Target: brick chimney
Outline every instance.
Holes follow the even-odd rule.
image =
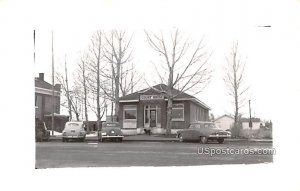
[[[39,73],[39,79],[43,81],[44,81],[44,73]]]

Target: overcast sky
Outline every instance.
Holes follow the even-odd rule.
[[[80,9],[85,8],[85,5],[72,4],[68,10],[69,16],[63,19],[58,18],[64,12],[61,5],[46,4],[40,5],[50,10],[55,8],[54,18],[56,22],[52,23],[49,17],[43,18],[43,9],[36,10],[36,14],[40,16],[38,22],[49,20],[54,29],[55,63],[57,69],[61,68],[66,54],[71,73],[81,55],[87,48],[91,34],[96,29],[109,30],[115,28],[127,30],[128,34],[134,33],[133,40],[131,46],[133,50],[133,61],[139,73],[148,76],[156,76],[151,63],[155,56],[145,37],[144,29],[156,32],[160,30],[170,31],[176,27],[196,43],[204,36],[208,51],[213,52],[210,62],[213,70],[211,84],[196,96],[212,108],[211,112],[216,116],[233,113],[232,98],[228,96],[226,87],[222,79],[224,75],[225,57],[230,51],[233,41],[239,41],[241,48],[240,52],[246,63],[245,78],[245,85],[251,86],[246,95],[246,100],[252,99],[252,115],[265,119],[272,119],[270,111],[273,103],[268,101],[269,94],[265,91],[271,84],[271,79],[275,77],[270,70],[272,63],[270,58],[273,38],[273,28],[258,27],[273,24],[273,13],[269,11],[269,1],[250,1],[246,2],[238,1],[228,1],[224,2],[214,1],[201,2],[193,1],[178,2],[168,1],[153,1],[147,3],[135,2],[131,4],[114,1],[102,1],[91,7],[91,11],[82,13]],[[36,27],[36,65],[34,70],[36,75],[40,72],[44,72],[47,80],[51,82],[51,27]],[[245,116],[249,116],[247,104],[240,110]],[[133,5],[137,8],[130,7],[131,12],[127,11],[129,5]],[[113,10],[110,14],[108,9]]]
[[[298,49],[297,39],[288,38],[292,35],[296,35],[300,24],[290,25],[285,21],[293,21],[297,16],[297,0],[289,4],[279,4],[268,0],[262,1],[256,0],[248,1],[230,0],[225,2],[216,0],[206,1],[173,1],[169,0],[163,1],[126,1],[105,0],[101,1],[88,1],[84,3],[65,1],[61,2],[49,1],[44,2],[38,1],[32,3],[18,2],[17,7],[15,1],[2,1],[2,23],[9,25],[14,22],[24,23],[13,27],[7,34],[26,28],[27,42],[30,46],[26,51],[33,52],[32,30],[36,28],[36,63],[33,67],[34,75],[37,76],[39,72],[44,72],[47,81],[51,82],[51,30],[54,31],[55,66],[58,70],[64,62],[64,55],[66,55],[71,74],[74,69],[79,57],[87,48],[92,32],[99,29],[105,30],[118,29],[126,30],[129,34],[134,33],[132,44],[134,63],[138,72],[145,75],[147,79],[155,74],[151,62],[156,57],[145,38],[144,29],[156,32],[161,30],[170,31],[175,28],[179,28],[182,32],[196,42],[204,36],[208,50],[213,52],[210,62],[213,70],[211,84],[196,96],[212,108],[211,112],[216,116],[233,113],[232,101],[226,92],[227,90],[222,79],[224,75],[223,67],[226,63],[225,57],[228,53],[234,41],[239,41],[240,51],[246,63],[245,78],[245,84],[251,86],[246,95],[246,100],[251,99],[253,115],[264,119],[272,119],[275,113],[273,107],[276,102],[271,98],[278,93],[276,87],[283,81],[277,76],[283,68],[278,66],[292,64],[286,61],[292,58],[284,55],[285,51],[279,50],[286,43],[291,43],[289,47],[295,46],[294,50]],[[290,10],[294,14],[277,16],[277,12]],[[247,104],[240,110],[245,116],[249,116]],[[290,67],[284,67],[292,73],[296,71]],[[272,27],[261,27],[269,24]],[[287,75],[286,79],[294,75]],[[297,30],[285,30],[289,28]],[[297,73],[293,76],[297,78]]]

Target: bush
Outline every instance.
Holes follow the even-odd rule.
[[[249,138],[264,139],[272,139],[272,132],[271,130],[259,129],[252,130],[250,129],[241,129],[239,133],[239,137],[245,138]]]
[[[240,136],[240,132],[242,128],[242,125],[239,123],[235,123],[231,125],[230,130],[231,128],[232,137],[235,138],[239,137]]]

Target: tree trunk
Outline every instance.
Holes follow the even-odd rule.
[[[70,94],[68,85],[68,81],[67,68],[66,57],[65,60],[65,77],[66,81],[65,79],[66,85],[66,91],[68,104],[69,120],[70,122],[72,119],[72,109],[71,105]]]
[[[168,97],[167,110],[167,120],[166,135],[171,135],[172,121],[172,113],[173,99],[172,95],[173,81],[173,68],[169,67],[169,72],[168,87],[167,93]]]
[[[239,110],[239,106],[238,93],[237,76],[236,58],[236,57],[235,53],[234,55],[234,59],[233,62],[234,62],[233,66],[234,76],[233,75],[234,79],[234,92],[235,108],[235,114],[234,118],[235,122],[234,121],[235,127],[235,137],[238,137],[239,135],[239,129],[238,125],[239,119],[238,121]]]
[[[120,64],[117,64],[117,72],[115,82],[115,115],[118,116],[119,110],[119,95],[120,83],[119,85],[120,81]],[[117,120],[118,122],[118,119]]]
[[[97,96],[96,94],[97,98],[97,130],[100,130],[100,123],[101,119],[100,112],[100,55],[101,51],[100,53],[101,45],[101,35],[98,40],[99,40],[98,54],[97,63]]]
[[[114,106],[114,102],[112,100],[111,105],[111,120],[113,123],[113,116]]]
[[[115,83],[115,115],[118,116],[119,110],[119,98],[120,82],[120,78],[121,62],[122,60],[120,59],[124,56],[122,56],[123,52],[121,46],[122,48],[122,38],[119,38],[119,59],[117,59],[117,69]],[[118,121],[118,120],[119,119],[115,120]]]
[[[171,134],[172,120],[172,110],[173,100],[172,98],[168,98],[167,109],[167,124],[166,131],[166,135],[170,135]]]
[[[87,89],[86,85],[85,72],[85,64],[83,61],[83,80],[84,96],[84,104],[85,116],[85,120],[88,133],[89,131],[90,133],[90,128],[88,124],[88,119],[87,104]]]
[[[77,112],[75,113],[76,117],[76,120],[79,121],[79,113]]]

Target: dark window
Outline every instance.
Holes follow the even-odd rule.
[[[125,119],[136,119],[137,118],[136,115],[136,111],[132,110],[125,110]]]
[[[125,119],[130,120],[137,119],[137,111],[136,106],[124,106],[124,119],[127,120]]]
[[[172,120],[175,121],[184,121],[184,104],[173,104],[172,113]]]
[[[149,110],[147,108],[145,111],[145,123],[149,123]]]

